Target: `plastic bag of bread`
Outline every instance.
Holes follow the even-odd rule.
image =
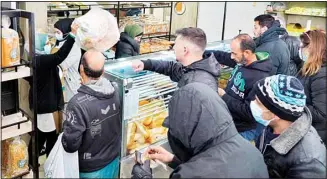
[[[9,146],[12,140],[13,139],[8,139],[4,141],[2,141],[1,146],[2,144],[1,149],[2,149],[1,152],[1,170],[2,172],[1,177],[4,178],[8,178],[7,176],[7,172],[6,168],[8,165],[8,160],[9,150]]]
[[[18,33],[14,30],[9,28],[11,24],[10,18],[8,16],[4,15],[2,17],[2,34],[1,43],[2,45],[1,50],[2,50],[1,54],[2,58],[1,57],[2,65],[0,66],[5,67],[7,67],[15,65],[18,65],[20,62],[20,57],[19,38]]]
[[[117,22],[114,16],[110,13],[98,7],[92,7],[90,11],[89,11],[84,15],[75,19],[73,23],[77,23],[79,27],[77,31],[75,41],[82,49],[87,50],[93,48],[99,51],[104,52],[109,49],[113,46],[118,42],[120,36],[118,27]]]
[[[7,162],[6,172],[7,176],[11,178],[19,175],[29,171],[28,162],[28,151],[26,143],[18,136],[19,137],[15,137],[14,140],[11,141],[8,147],[8,151]]]

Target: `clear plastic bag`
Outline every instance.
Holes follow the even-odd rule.
[[[10,142],[7,149],[8,150],[6,154],[7,154],[7,160],[5,160],[7,166],[6,167],[6,177],[12,178],[22,174],[29,171],[28,162],[28,151],[26,143],[18,136],[19,137],[15,137],[14,140],[10,141]]]
[[[1,50],[2,50],[1,54],[2,60],[1,58],[2,63],[2,67],[6,67],[16,65],[20,63],[20,57],[19,38],[18,33],[14,30],[9,28],[11,24],[10,18],[8,16],[4,15],[2,17],[2,27],[3,25],[2,32],[1,44],[2,44]]]
[[[103,52],[109,49],[113,46],[118,42],[120,36],[117,21],[113,15],[106,11],[98,7],[94,7],[84,15],[80,17],[75,19],[73,23],[77,23],[79,27],[77,31],[75,41],[82,49],[87,50],[93,48],[99,51]]]

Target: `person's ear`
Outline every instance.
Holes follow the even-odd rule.
[[[244,56],[244,57],[248,57],[252,52],[250,50],[246,50],[243,52]]]

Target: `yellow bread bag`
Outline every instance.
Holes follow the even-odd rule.
[[[29,171],[28,162],[28,151],[26,143],[18,136],[19,137],[15,137],[13,141],[11,141],[8,147],[8,158],[7,162],[8,164],[6,167],[6,173],[8,177],[12,178],[14,177],[22,174]]]
[[[3,16],[2,19],[2,23],[3,29],[2,27],[1,50],[1,57],[2,67],[7,67],[15,65],[18,65],[20,62],[20,57],[19,38],[18,33],[14,30],[9,28],[10,24],[10,20],[8,16]]]

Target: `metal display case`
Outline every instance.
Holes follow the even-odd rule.
[[[135,150],[143,151],[148,145],[160,145],[169,150],[170,150],[167,140],[167,128],[162,127],[162,122],[168,115],[168,103],[173,93],[177,88],[177,83],[171,81],[169,77],[167,76],[152,72],[146,71],[135,73],[131,67],[131,60],[139,59],[140,60],[149,58],[153,59],[174,60],[174,54],[171,52],[160,52],[156,53],[134,57],[119,59],[117,61],[107,62],[105,66],[105,75],[109,80],[117,83],[119,88],[122,110],[122,141],[121,152],[120,175],[121,178],[130,178],[131,174],[132,168],[135,163],[133,158]],[[153,176],[156,178],[168,177],[171,172],[169,168],[166,170],[160,165],[153,167]]]
[[[171,81],[169,77],[154,72],[144,71],[138,73],[134,72],[131,66],[131,60],[144,60],[148,59],[159,60],[175,60],[175,54],[171,51],[161,51],[161,52],[119,59],[112,61],[106,62],[105,67],[105,77],[118,84],[122,109],[122,140],[121,151],[120,174],[120,178],[130,178],[133,165],[135,164],[134,159],[134,154],[135,150],[144,151],[147,146],[152,145],[158,145],[162,146],[169,151],[171,151],[167,139],[167,133],[168,129],[162,127],[162,122],[168,115],[168,104],[173,94],[177,89],[177,83]],[[172,170],[172,169],[167,166],[166,170],[162,165],[157,165],[152,168],[154,178],[168,178]],[[208,49],[229,51],[227,49],[223,49],[220,47],[228,46],[221,42],[217,42],[208,44]]]

